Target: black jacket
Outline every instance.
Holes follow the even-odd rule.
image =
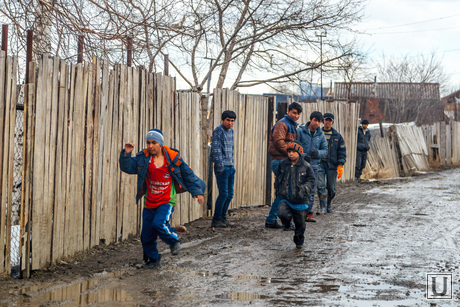
[[[368,129],[365,135],[363,129],[363,128],[361,125],[358,129],[358,133],[357,148],[358,151],[365,151],[367,152],[370,148],[370,143],[371,135],[369,130]]]
[[[275,181],[275,187],[276,195],[280,196],[294,204],[308,204],[310,201],[309,195],[314,187],[315,185],[315,177],[313,169],[308,162],[301,158],[294,166],[288,157],[280,162]],[[291,194],[289,192],[289,188],[292,181]]]
[[[346,146],[344,140],[342,136],[338,131],[332,128],[332,134],[328,141],[327,167],[330,169],[337,169],[338,165],[344,165],[346,161]]]

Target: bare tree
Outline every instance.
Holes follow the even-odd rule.
[[[25,45],[24,31],[28,28],[37,28],[36,39],[44,43],[37,50],[42,53],[47,52],[68,59],[76,58],[76,36],[81,35],[85,37],[85,51],[87,60],[94,55],[102,57],[112,62],[121,62],[127,36],[133,37],[135,64],[148,67],[150,71],[156,71],[162,66],[164,55],[169,54],[170,64],[192,89],[201,90],[213,72],[218,72],[217,88],[230,83],[232,89],[263,84],[272,84],[295,81],[308,71],[340,66],[339,60],[352,54],[352,49],[337,48],[342,45],[337,39],[339,31],[350,30],[352,24],[359,21],[364,0],[209,0],[177,1],[155,0],[104,0],[17,0],[2,2],[0,10],[16,27],[21,43]],[[316,33],[327,32],[329,38],[320,46]]]
[[[414,57],[406,55],[401,58],[391,57],[385,57],[383,54],[381,61],[377,62],[378,77],[379,81],[388,82],[424,83],[439,83],[442,88],[448,85],[449,77],[444,71],[442,64],[442,59],[437,57],[436,52],[433,52],[429,55],[419,55]]]
[[[395,96],[387,101],[387,120],[395,122],[415,121],[419,124],[428,123],[442,119],[442,104],[440,100],[440,94],[447,85],[449,77],[444,71],[441,60],[437,57],[435,51],[429,56],[420,55],[415,57],[411,57],[407,55],[400,59],[383,57],[377,64],[379,82],[388,82],[407,83],[407,85],[399,88],[404,89]]]

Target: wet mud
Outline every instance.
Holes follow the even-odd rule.
[[[400,179],[341,184],[333,204],[334,213],[316,216],[318,223],[307,223],[306,240],[303,249],[296,249],[292,240],[294,233],[280,229],[266,229],[263,224],[269,208],[264,206],[252,206],[232,211],[229,219],[235,226],[223,229],[210,229],[211,219],[202,219],[186,225],[188,232],[181,233],[182,251],[178,256],[172,256],[167,246],[161,243],[159,248],[163,255],[160,269],[142,269],[142,248],[138,238],[116,245],[97,247],[72,259],[67,259],[48,270],[35,272],[30,280],[7,279],[0,281],[0,306],[211,306],[215,305],[232,306],[458,306],[460,302],[460,249],[460,167],[446,170]],[[452,298],[428,299],[427,274],[441,274],[452,277]]]

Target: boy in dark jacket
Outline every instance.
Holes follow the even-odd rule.
[[[294,242],[297,248],[302,248],[304,241],[305,224],[306,212],[310,198],[310,194],[315,185],[315,175],[313,170],[309,163],[302,158],[303,150],[301,144],[297,141],[291,141],[287,143],[287,149],[288,157],[280,162],[275,181],[275,186],[276,194],[281,200],[278,214],[285,230],[290,230],[291,220],[294,220],[295,228]]]
[[[157,237],[161,238],[170,248],[173,255],[180,254],[180,243],[175,229],[171,227],[169,223],[176,203],[176,194],[188,191],[202,205],[204,200],[205,183],[193,173],[191,169],[181,158],[179,152],[164,145],[164,139],[161,130],[151,129],[146,136],[147,148],[137,153],[135,157],[130,157],[134,147],[134,143],[126,143],[125,148],[121,151],[119,160],[120,168],[123,172],[130,174],[137,174],[138,180],[136,202],[144,196],[144,209],[142,215],[142,223],[141,240],[144,254],[145,268],[153,268],[159,265],[161,257],[157,248]]]

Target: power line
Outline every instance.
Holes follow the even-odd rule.
[[[390,32],[385,32],[369,33],[372,35],[379,35],[396,34],[400,34],[415,33],[426,32],[437,31],[453,29],[457,29],[460,28],[460,26],[456,26],[454,27],[441,28],[433,29],[420,30],[408,31]]]
[[[433,19],[426,20],[417,22],[409,23],[398,25],[383,27],[367,29],[370,30],[375,30],[388,29],[393,28],[406,26],[411,25],[420,24],[429,22],[436,21],[449,18],[460,16],[460,14],[456,14],[454,15],[446,16]]]

